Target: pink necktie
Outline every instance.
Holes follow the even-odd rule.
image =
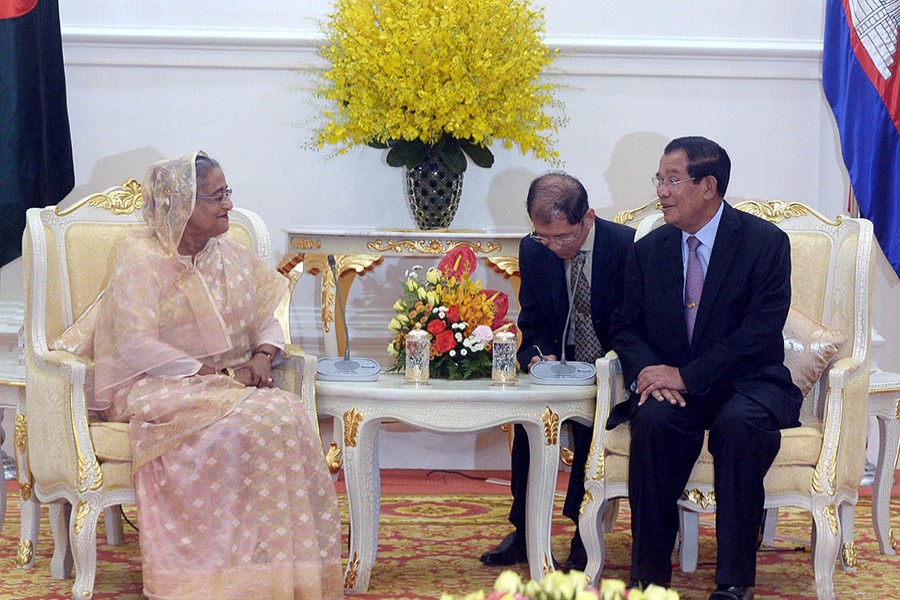
[[[694,236],[690,236],[687,240],[689,252],[688,257],[684,301],[685,318],[687,326],[688,341],[691,343],[696,316],[702,293],[703,283],[703,276],[702,267],[697,253],[697,249],[700,244],[699,239]]]

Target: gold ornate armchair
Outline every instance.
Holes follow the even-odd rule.
[[[832,222],[802,204],[744,202],[735,206],[774,222],[790,235],[792,254],[792,306],[829,328],[845,333],[848,338],[803,401],[800,427],[783,431],[781,449],[765,480],[767,509],[772,515],[777,507],[796,506],[811,511],[813,519],[813,561],[818,599],[834,599],[833,574],[842,539],[846,542],[843,554],[845,568],[853,562],[852,518],[864,465],[871,332],[870,319],[873,278],[873,232],[869,220],[838,217]],[[587,574],[596,582],[602,570],[605,557],[603,533],[612,529],[618,500],[627,497],[629,430],[625,425],[608,432],[603,426],[613,405],[628,398],[620,366],[614,351],[597,361],[598,391],[594,435],[585,478],[586,493],[579,526],[588,552]],[[712,459],[704,446],[680,503],[682,518],[681,562],[684,571],[696,566],[699,513],[715,511]],[[638,238],[664,222],[659,213],[643,218],[638,227]]]
[[[15,428],[20,493],[22,501],[22,530],[17,559],[19,566],[33,567],[41,504],[49,504],[55,547],[50,571],[54,578],[69,577],[73,560],[76,573],[72,596],[81,599],[91,597],[96,571],[96,530],[99,514],[105,511],[109,543],[121,542],[121,527],[117,505],[135,502],[128,424],[103,422],[87,412],[86,401],[92,393],[92,360],[63,350],[50,350],[47,345],[90,307],[108,281],[113,249],[120,240],[145,226],[141,213],[140,184],[132,179],[121,186],[91,195],[65,210],[54,207],[28,210],[24,237],[26,393]],[[301,395],[312,421],[316,423],[315,382],[316,358],[289,344],[285,353],[287,360],[274,374],[277,385]],[[240,209],[233,209],[229,234],[264,258],[269,258],[270,244],[267,227],[255,213]],[[289,278],[291,291],[303,267],[299,255],[283,260],[281,272]],[[287,314],[290,292],[278,312],[289,341]],[[78,322],[89,332],[89,318]]]

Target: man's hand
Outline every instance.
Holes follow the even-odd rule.
[[[536,355],[532,357],[529,363],[529,369],[536,364],[540,362],[543,362],[540,356]],[[557,356],[553,354],[545,355],[546,361],[554,361],[558,360]]]
[[[644,368],[639,374],[636,381],[636,392],[640,394],[639,405],[641,405],[651,396],[660,402],[664,401],[684,407],[686,403],[682,395],[686,390],[685,386],[678,369],[667,365],[653,365]]]

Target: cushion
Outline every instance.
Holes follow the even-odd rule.
[[[785,365],[790,370],[793,382],[801,390],[803,397],[807,396],[835,356],[847,341],[847,334],[827,327],[797,309],[791,308],[783,330],[785,357]]]
[[[128,423],[108,422],[94,422],[89,424],[90,435],[96,456],[100,462],[129,462],[133,459],[129,434],[129,427]]]
[[[93,358],[93,351],[94,331],[105,291],[101,291],[96,298],[75,321],[64,331],[60,335],[49,342],[47,347],[51,350],[64,350],[83,357]]]

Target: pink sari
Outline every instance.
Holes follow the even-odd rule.
[[[194,205],[196,193],[195,155],[153,165],[143,186],[148,233],[126,242],[117,258],[95,334],[95,399],[91,409],[104,411],[109,419],[130,422],[145,594],[151,598],[343,598],[340,558],[340,518],[334,489],[316,432],[298,396],[276,389],[245,387],[224,375],[196,376],[197,360],[216,369],[246,363],[257,344],[282,342],[260,338],[285,292],[285,280],[251,252],[224,237],[214,238],[194,258],[179,256],[176,249]]]

